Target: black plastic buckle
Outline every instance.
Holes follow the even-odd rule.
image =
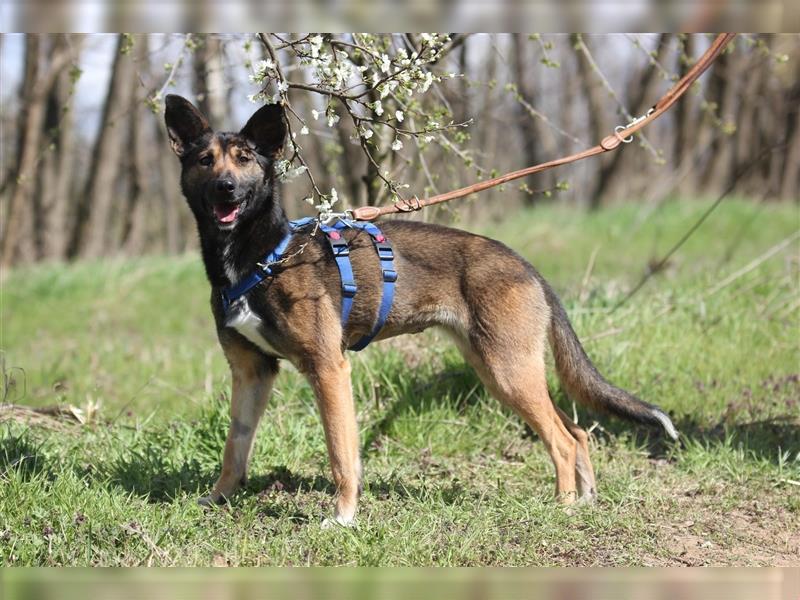
[[[334,254],[334,256],[339,257],[349,256],[349,246],[346,240],[344,239],[335,240],[328,238],[329,243]]]
[[[375,246],[380,260],[394,260],[394,255],[393,250],[391,245],[387,243],[376,243]]]
[[[341,286],[342,292],[345,297],[352,298],[354,297],[357,291],[357,287],[355,283],[351,282],[342,282]]]
[[[390,269],[385,269],[382,271],[383,275],[383,282],[395,282],[397,279],[397,271]]]

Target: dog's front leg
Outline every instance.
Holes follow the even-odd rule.
[[[339,355],[334,359],[329,358],[320,363],[314,363],[305,370],[310,383],[315,391],[325,435],[334,480],[337,490],[334,521],[342,525],[351,525],[354,521],[360,488],[361,470],[358,440],[358,431],[350,377],[351,373],[349,361],[343,356]]]
[[[231,413],[231,423],[224,450],[221,474],[210,495],[200,499],[200,503],[206,505],[223,503],[235,492],[238,487],[246,482],[248,463],[257,427],[266,405],[270,391],[278,370],[277,359],[270,358],[253,351],[233,350],[226,347],[226,355],[230,363],[232,376]]]

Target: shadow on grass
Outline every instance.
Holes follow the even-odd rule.
[[[672,419],[681,436],[681,440],[703,444],[742,448],[748,457],[777,464],[781,461],[780,453],[788,453],[790,460],[800,454],[800,415],[785,414],[766,419],[761,419],[743,422],[733,422],[728,417],[710,423],[690,415],[685,415]],[[645,449],[651,458],[665,458],[670,454],[673,443],[660,428],[640,425],[578,407],[579,421],[583,424],[596,421],[602,425],[601,430],[595,432],[595,436],[618,437],[628,435],[636,445]],[[561,389],[557,388],[552,394],[555,401],[567,414],[572,414],[572,403]]]
[[[31,439],[27,430],[19,432],[11,432],[9,429],[0,441],[0,477],[11,471],[16,470],[20,475],[23,481],[29,481],[40,474],[50,472],[47,466],[48,459],[37,441]]]
[[[683,418],[676,423],[679,430],[686,437],[698,442],[719,444],[735,448],[741,448],[747,453],[757,459],[777,464],[781,462],[781,454],[788,454],[790,461],[800,454],[800,418],[796,415],[782,415],[767,419],[757,420],[741,423],[718,422],[710,427],[691,418]]]
[[[407,371],[397,370],[392,372],[392,377],[388,380],[394,389],[400,389],[404,392],[393,399],[390,406],[385,410],[383,416],[364,432],[362,444],[362,455],[369,454],[380,437],[389,433],[397,420],[412,415],[419,415],[441,406],[454,407],[460,413],[466,409],[479,403],[484,393],[483,386],[474,370],[466,364],[453,363],[448,365],[433,376],[408,387],[404,381],[408,376]]]
[[[115,487],[120,487],[153,503],[170,503],[183,494],[204,494],[214,483],[216,474],[210,470],[201,466],[197,460],[189,460],[177,466],[167,458],[164,449],[153,445],[150,445],[123,458],[118,458],[105,465],[99,465],[96,470],[105,477],[96,478]]]

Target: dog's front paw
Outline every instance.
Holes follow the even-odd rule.
[[[227,503],[227,499],[222,495],[215,496],[214,494],[210,494],[202,497],[197,500],[198,505],[205,507],[210,507],[223,505]]]

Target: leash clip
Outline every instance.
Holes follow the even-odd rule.
[[[632,121],[625,125],[619,125],[615,127],[615,134],[618,139],[623,143],[628,144],[632,142],[634,138],[632,134],[628,137],[624,138],[620,136],[620,132],[625,130],[642,121],[650,116],[654,112],[655,108],[650,108],[646,114],[639,117],[634,118]]]
[[[331,211],[321,212],[318,214],[317,221],[323,224],[328,225],[338,220],[353,220],[353,214],[351,210],[346,210],[342,212],[329,212]]]

